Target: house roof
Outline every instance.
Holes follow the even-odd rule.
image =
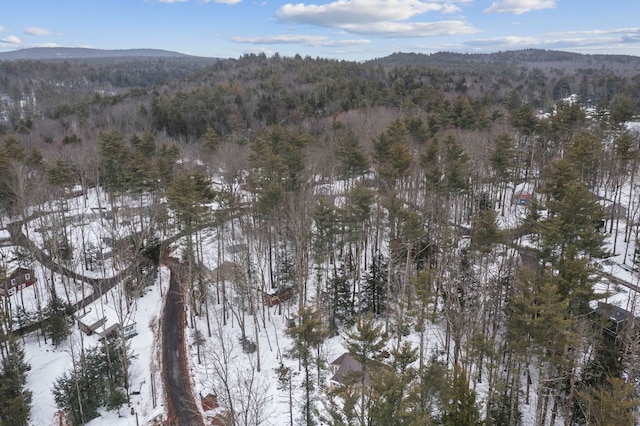
[[[120,319],[116,310],[111,305],[105,304],[98,306],[95,304],[89,307],[86,313],[77,316],[77,320],[93,332],[101,336],[111,333],[115,328],[120,326],[125,327],[136,323],[128,316],[123,319],[123,324],[120,324]]]
[[[357,373],[362,371],[362,365],[356,360],[348,353],[344,353],[330,364],[339,366],[338,370],[330,380],[339,383],[343,383],[345,378],[352,373]]]
[[[17,276],[22,274],[27,273],[33,274],[33,270],[28,268],[23,267],[18,265],[13,265],[8,268],[7,269],[6,274],[6,278],[8,279],[13,278]]]
[[[620,323],[624,321],[629,318],[633,318],[633,314],[626,310],[617,306],[601,302],[598,303],[596,310],[599,314],[608,316],[610,320],[616,323]]]

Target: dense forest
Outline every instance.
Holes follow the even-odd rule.
[[[100,191],[109,206],[135,205],[135,220],[109,217],[104,228],[133,227],[115,258],[130,275],[123,282],[123,301],[140,297],[148,271],[159,265],[158,245],[174,231],[181,236],[172,246],[188,269],[183,290],[198,365],[208,359],[220,368],[213,386],[221,405],[231,413],[230,425],[270,424],[259,388],[249,384],[240,398],[233,389],[243,386],[220,359],[225,351],[223,329],[230,323],[241,324],[242,348],[251,369],[259,374],[268,349],[256,344],[275,316],[284,318],[282,332],[291,344],[278,371],[269,375],[287,401],[291,424],[372,425],[636,425],[640,406],[640,336],[635,319],[636,247],[640,217],[637,171],[640,160],[640,135],[631,124],[640,111],[640,58],[527,50],[484,55],[399,53],[362,63],[308,57],[248,54],[232,60],[182,57],[138,57],[0,61],[0,228],[31,218],[57,204],[64,213],[68,196]],[[70,296],[53,292],[49,302],[27,322],[2,298],[0,389],[0,424],[29,425],[30,390],[26,385],[25,337],[41,334],[55,347],[67,338],[74,309]],[[82,402],[77,367],[54,385],[55,400],[75,425],[98,416],[99,407],[118,407],[128,400],[126,343],[88,349],[78,365],[101,370],[100,394]],[[98,263],[97,247],[87,243],[74,247],[67,230],[72,219],[63,213],[43,225],[42,251],[64,268],[88,270]],[[327,387],[323,344],[338,337],[359,366],[340,386]],[[630,290],[623,317],[614,321],[599,308],[625,286]],[[225,249],[236,267],[230,279],[205,273],[216,262],[221,269]],[[614,277],[603,269],[606,261],[632,271],[629,280]],[[17,249],[15,257],[29,263],[30,254]],[[207,244],[219,247],[216,259],[210,259]],[[280,297],[273,307],[267,295]]]

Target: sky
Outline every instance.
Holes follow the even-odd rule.
[[[319,57],[359,61],[387,56],[395,52],[432,53],[442,51],[484,53],[530,48],[536,48],[591,53],[640,55],[640,0],[302,0],[298,3],[276,0],[0,0],[0,52],[46,46],[116,49],[150,48],[170,50],[192,55],[209,57],[236,58],[246,53],[257,53]]]

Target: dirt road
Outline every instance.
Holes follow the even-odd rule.
[[[171,271],[170,284],[164,307],[162,326],[162,348],[163,380],[167,398],[168,418],[167,425],[192,426],[203,425],[202,418],[195,402],[188,373],[184,339],[185,317],[184,302],[180,282],[180,263],[174,259],[169,259],[165,262]]]

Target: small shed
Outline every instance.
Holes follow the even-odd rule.
[[[106,323],[94,331],[103,338],[118,336],[122,332],[122,336],[126,339],[134,336],[138,334],[136,330],[136,323],[134,322],[127,321],[123,327],[119,322],[114,322],[107,326]]]
[[[529,205],[532,197],[532,194],[524,192],[520,192],[513,195],[512,200],[512,204],[518,205],[521,206],[525,206]]]
[[[264,304],[270,307],[274,306],[287,301],[294,297],[297,292],[296,287],[287,287],[279,290],[276,293],[272,294],[265,292],[262,293],[263,299]]]
[[[627,208],[618,203],[610,202],[605,204],[604,208],[606,215],[606,219],[625,219],[627,216]]]

